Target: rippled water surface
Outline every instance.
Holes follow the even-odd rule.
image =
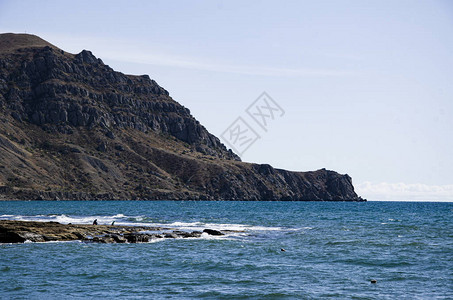
[[[197,230],[207,228],[238,231],[219,238],[204,235],[201,239],[170,239],[144,244],[87,244],[79,242],[49,243],[0,244],[0,299],[56,299],[89,298],[150,299],[173,298],[242,299],[314,299],[323,298],[346,299],[453,299],[453,203],[377,202],[358,203],[304,202],[208,202],[138,201],[48,202],[44,201],[30,202],[0,201],[0,219],[52,221],[89,224],[96,218],[100,224],[137,225],[164,226],[186,230]],[[377,280],[376,285],[369,282],[373,279]]]

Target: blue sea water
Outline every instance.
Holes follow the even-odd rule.
[[[453,299],[453,203],[381,202],[352,203],[340,202],[229,202],[167,201],[95,201],[89,202],[65,201],[0,201],[0,219],[52,221],[90,224],[95,218],[102,224],[157,225],[190,230],[209,228],[240,231],[221,237],[204,236],[198,239],[166,239],[144,244],[90,244],[79,242],[0,244],[0,299],[184,299],[188,298],[207,299]],[[374,284],[369,281],[373,279],[378,281]]]

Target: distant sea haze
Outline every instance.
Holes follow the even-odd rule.
[[[380,200],[392,200],[396,201],[400,200],[407,201],[431,201],[435,202],[439,201],[448,202],[453,202],[453,184],[449,185],[430,185],[418,183],[419,184],[393,183],[380,182],[382,183],[363,182],[355,185],[355,189],[357,193],[364,196],[369,200],[379,201]]]

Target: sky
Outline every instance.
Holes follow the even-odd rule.
[[[270,164],[276,168],[304,171],[326,168],[350,175],[358,194],[370,200],[420,200],[453,201],[453,1],[441,1],[208,1],[16,1],[0,0],[0,32],[28,33],[37,35],[68,52],[77,53],[86,48],[117,71],[135,75],[147,74],[169,92],[172,98],[190,109],[192,114],[212,133],[220,137],[239,116],[261,137],[240,155],[243,161]],[[268,122],[264,131],[246,111],[264,91],[284,112]]]

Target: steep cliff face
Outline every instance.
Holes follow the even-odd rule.
[[[0,60],[0,100],[18,121],[26,121],[40,126],[49,131],[70,134],[76,127],[103,128],[110,136],[113,129],[135,129],[145,132],[151,130],[158,133],[170,134],[180,140],[196,147],[198,151],[221,158],[239,160],[237,156],[227,150],[216,137],[211,134],[190,115],[190,111],[169,97],[169,93],[146,75],[140,76],[131,76],[116,72],[86,50],[76,55],[69,54],[43,41],[44,47],[20,48],[13,52],[9,51],[11,47],[3,47],[2,56]],[[1,40],[10,40],[9,35],[5,35]],[[16,40],[21,40],[20,36],[15,35]],[[40,45],[37,41],[33,45]]]
[[[326,170],[299,173],[276,169],[270,166],[244,163],[216,137],[211,134],[191,115],[189,110],[172,99],[167,91],[146,75],[140,76],[125,75],[113,70],[90,52],[85,50],[76,55],[67,53],[35,36],[27,35],[1,34],[0,42],[0,197],[19,199],[188,199],[259,200],[362,200],[355,193],[349,176]]]

